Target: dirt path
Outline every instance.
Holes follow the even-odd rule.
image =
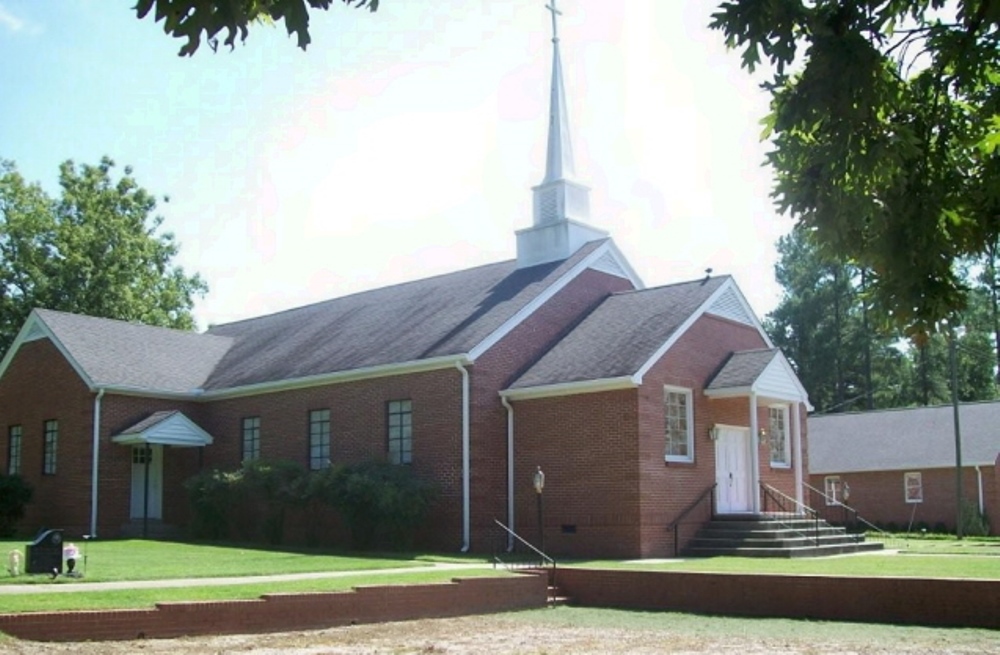
[[[594,625],[593,615],[580,610],[562,609],[500,615],[417,621],[348,627],[304,632],[119,642],[52,644],[0,640],[0,652],[24,655],[71,653],[84,655],[157,654],[249,653],[253,655],[330,655],[415,654],[458,655],[608,653],[614,654],[699,653],[761,654],[766,653],[842,653],[875,654],[900,653],[1000,653],[1000,633],[976,630],[940,630],[847,624],[811,624],[807,622],[769,622],[701,617],[677,619],[675,615],[640,615],[643,625]]]

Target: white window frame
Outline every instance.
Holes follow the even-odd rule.
[[[670,462],[693,463],[695,458],[694,439],[693,394],[692,389],[665,385],[663,401],[665,450],[665,461]],[[671,394],[675,394],[683,397],[685,405],[686,447],[687,455],[670,454],[669,423],[668,408]]]
[[[309,470],[316,470],[329,468],[331,464],[331,415],[329,409],[309,410]]]
[[[770,453],[770,464],[772,468],[791,468],[789,417],[789,409],[787,405],[775,405],[768,407],[768,445]],[[780,450],[775,448],[775,438],[780,433],[782,442]],[[776,454],[780,456],[779,460],[775,458]]]
[[[824,477],[824,486],[825,504],[828,506],[835,506],[841,504],[841,498],[843,485],[839,475],[829,475]]]
[[[904,489],[904,501],[909,504],[923,503],[922,473],[919,471],[905,472],[903,477]],[[915,493],[911,493],[911,489],[915,490]],[[911,484],[911,481],[915,481],[915,484]]]

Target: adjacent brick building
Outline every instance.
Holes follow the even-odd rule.
[[[713,487],[717,512],[753,514],[760,511],[761,483],[801,501],[807,396],[784,356],[773,347],[733,279],[722,275],[647,290],[606,233],[588,225],[589,190],[574,180],[558,46],[555,38],[546,176],[534,190],[533,225],[517,232],[517,259],[338,298],[275,314],[213,327],[201,335],[39,309],[33,312],[0,365],[0,464],[24,476],[38,492],[23,525],[25,531],[45,526],[114,538],[137,521],[183,526],[189,518],[182,482],[202,468],[236,469],[245,458],[292,459],[314,470],[334,463],[386,459],[436,483],[441,495],[421,535],[424,547],[491,550],[499,520],[555,554],[662,557],[676,547],[668,526]],[[531,481],[540,468],[546,476],[543,511]]]
[[[950,405],[830,415],[810,418],[809,468],[812,506],[822,510],[831,522],[855,521],[855,513],[869,522],[904,531],[945,528],[954,532],[958,513],[954,408]],[[962,469],[962,497],[971,510],[985,516],[991,534],[1000,534],[1000,402],[960,403],[959,417]]]

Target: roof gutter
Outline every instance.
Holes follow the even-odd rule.
[[[455,362],[455,366],[460,372],[462,376],[462,500],[463,504],[462,511],[462,536],[463,544],[460,552],[468,552],[471,546],[470,511],[471,496],[470,491],[470,378],[469,373],[462,362]]]
[[[982,472],[980,466],[976,464],[975,469],[977,476],[978,503],[978,507],[980,515],[985,514],[984,501],[984,494]]]
[[[509,403],[508,398],[501,396],[501,402],[507,411],[507,492],[508,508],[507,552],[511,552],[514,548],[513,535],[515,516],[514,481],[514,413],[513,406]]]
[[[91,490],[91,499],[90,536],[95,537],[97,533],[98,497],[99,463],[99,454],[100,432],[102,399],[105,393],[105,389],[101,386],[97,391],[94,402],[92,441],[92,467]]]

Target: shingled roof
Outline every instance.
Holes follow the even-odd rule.
[[[711,390],[738,387],[750,387],[760,376],[780,351],[776,348],[768,348],[734,352],[729,358],[705,389]]]
[[[215,336],[36,308],[33,312],[44,324],[93,386],[126,388],[141,391],[188,393],[203,386],[213,370],[233,344],[233,338]]]
[[[820,474],[887,470],[894,471],[955,466],[955,450],[953,409],[951,405],[838,414],[809,417],[809,472]],[[960,417],[963,463],[968,466],[989,466],[994,464],[1000,451],[1000,402],[960,404]]]
[[[19,339],[35,339],[48,330],[91,386],[163,393],[201,393],[357,370],[467,354],[488,339],[572,272],[588,266],[591,259],[609,256],[610,239],[588,243],[566,260],[522,269],[512,260],[350,295],[262,317],[216,326],[201,334],[47,310],[35,310]]]
[[[635,375],[643,366],[720,287],[729,280],[728,275],[713,278],[681,283],[644,290],[618,293],[608,297],[535,364],[509,386],[512,390],[585,381],[616,378]]]
[[[207,389],[222,389],[363,368],[467,353],[608,240],[589,243],[567,260],[517,270],[514,260],[359,293],[267,316],[213,327],[207,334],[234,339],[234,343],[207,382]]]

